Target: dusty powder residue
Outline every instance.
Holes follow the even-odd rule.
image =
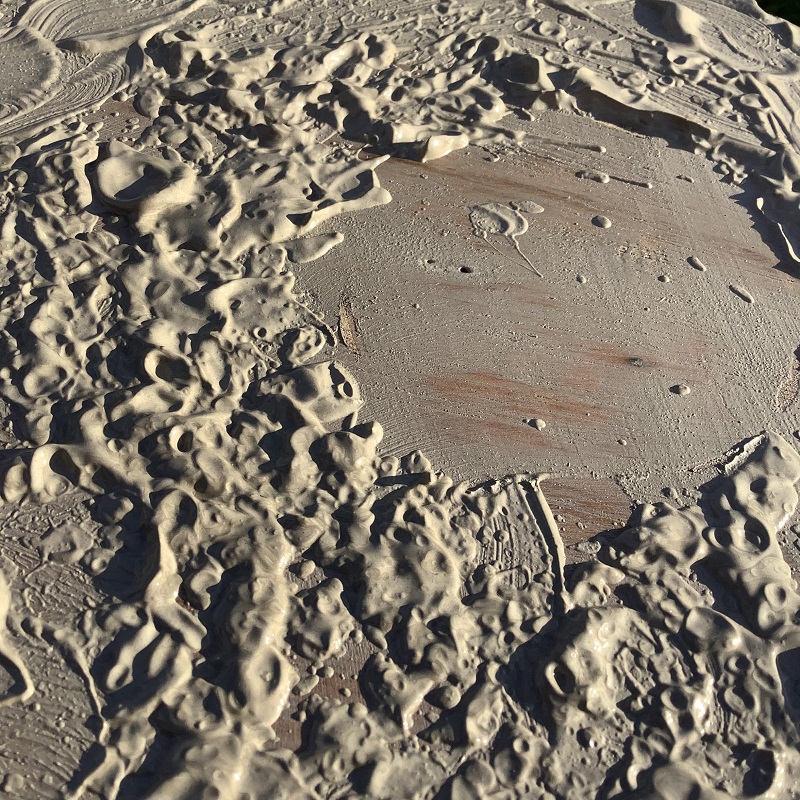
[[[346,211],[366,211],[391,200],[375,173],[384,158],[365,160],[331,133],[369,143],[379,151],[431,161],[474,142],[514,138],[500,123],[511,106],[575,108],[573,96],[604,94],[634,109],[680,116],[684,94],[701,92],[703,109],[682,114],[691,121],[730,113],[733,103],[707,87],[752,82],[753,92],[733,96],[777,154],[759,180],[779,188],[763,208],[792,244],[793,144],[769,122],[786,116],[780,89],[794,51],[782,45],[768,75],[755,47],[778,37],[758,15],[708,3],[644,3],[671,44],[642,46],[641,62],[671,81],[589,71],[592,54],[545,5],[514,23],[540,49],[529,52],[466,25],[488,25],[492,14],[469,7],[447,23],[457,29],[409,67],[391,39],[339,20],[326,38],[273,31],[281,47],[223,48],[224,19],[204,33],[148,33],[190,9],[190,3],[126,3],[115,14],[97,4],[76,5],[86,17],[64,16],[73,3],[48,1],[26,5],[18,30],[38,30],[25,43],[51,35],[67,50],[101,58],[130,43],[130,97],[148,122],[139,134],[102,140],[98,128],[65,124],[4,144],[0,239],[10,269],[0,305],[1,389],[19,446],[3,453],[0,493],[9,506],[44,503],[83,489],[101,534],[82,522],[50,532],[40,543],[41,559],[79,567],[104,588],[71,630],[48,628],[24,603],[15,614],[5,579],[0,578],[0,662],[11,677],[5,700],[26,703],[37,689],[16,643],[26,635],[57,648],[85,683],[96,739],[68,782],[67,796],[106,798],[531,797],[789,797],[799,777],[797,657],[800,599],[776,537],[797,507],[800,457],[780,436],[757,436],[692,506],[643,506],[623,531],[603,536],[595,559],[567,570],[562,538],[535,474],[470,486],[454,483],[418,451],[400,460],[381,456],[381,424],[357,419],[362,400],[355,374],[335,359],[336,334],[299,295],[289,265],[323,257],[342,237],[314,232],[320,223]],[[516,240],[529,226],[518,209],[494,203],[474,207],[469,217],[479,236],[504,235],[538,275]],[[763,156],[760,148],[711,131],[697,146],[744,181],[743,154]],[[613,15],[619,32],[634,4],[561,4],[594,25]],[[321,691],[345,653],[355,673],[341,700]],[[18,89],[28,105],[43,104],[53,74],[43,58],[43,73]],[[289,709],[303,725],[303,743],[286,748],[275,733]],[[741,43],[718,33],[718,7],[747,27]],[[340,337],[354,350],[358,331],[350,302],[342,302]],[[226,25],[238,36],[256,37],[264,12]],[[24,795],[25,778],[15,772],[4,787]]]

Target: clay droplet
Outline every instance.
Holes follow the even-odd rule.
[[[746,302],[751,304],[755,302],[753,297],[749,291],[743,287],[739,286],[735,284],[731,284],[729,287],[731,292]]]
[[[699,271],[704,272],[708,269],[706,266],[700,259],[695,256],[690,256],[687,260],[690,266]]]
[[[610,177],[607,173],[590,170],[581,170],[576,173],[576,177],[593,181],[598,183],[605,184],[610,182]]]

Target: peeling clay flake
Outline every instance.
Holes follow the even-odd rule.
[[[545,211],[544,207],[531,200],[527,200],[525,201],[518,201],[510,203],[510,207],[515,210],[523,213],[532,214],[539,214]]]
[[[397,453],[365,406],[354,366],[381,323],[354,305],[341,284],[321,284],[335,307],[335,331],[311,301],[303,278],[320,268],[344,236],[331,230],[339,214],[360,215],[363,234],[382,258],[373,210],[393,200],[380,180],[387,159],[444,160],[438,177],[472,144],[502,153],[508,168],[534,153],[562,165],[571,186],[603,194],[618,219],[623,208],[608,195],[620,182],[574,155],[607,154],[605,146],[552,141],[537,152],[519,120],[558,109],[559,124],[583,126],[594,114],[627,128],[690,133],[698,170],[704,156],[732,181],[761,196],[755,207],[797,261],[796,29],[773,21],[748,1],[663,0],[413,5],[282,0],[199,5],[188,0],[33,0],[1,7],[0,60],[0,398],[9,418],[0,463],[0,767],[3,791],[16,798],[315,800],[322,798],[773,800],[795,797],[800,783],[800,594],[781,547],[798,504],[800,455],[775,433],[750,437],[690,501],[676,491],[638,507],[625,525],[575,545],[582,522],[562,538],[542,474],[532,471],[469,484],[453,480],[422,452]],[[518,242],[538,221],[563,226],[563,260],[545,274],[568,284],[601,275],[574,247],[563,194],[545,194],[527,169],[508,184],[477,183],[469,198],[452,198],[465,240],[543,277]],[[492,424],[517,407],[552,408],[544,375],[535,400],[509,391]],[[415,336],[437,303],[397,300]],[[644,367],[647,342],[613,344],[622,366]],[[518,433],[530,450],[529,471],[554,438]],[[615,441],[632,458],[646,437],[635,429]],[[661,423],[673,425],[662,379],[654,378]],[[546,280],[512,280],[546,303]],[[658,359],[647,350],[647,370],[626,370],[626,380],[647,379]],[[458,281],[485,313],[478,280]],[[654,292],[652,277],[625,277],[639,292]],[[745,288],[728,284],[738,299],[753,303]]]

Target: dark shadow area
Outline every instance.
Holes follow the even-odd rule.
[[[798,5],[797,0],[757,0],[758,5],[765,11],[770,14],[781,17],[786,20],[800,26],[800,5]]]

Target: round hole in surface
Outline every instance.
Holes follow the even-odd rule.
[[[552,675],[554,681],[558,689],[565,695],[569,694],[574,690],[576,685],[574,677],[570,670],[565,666],[561,664],[557,664],[553,670]]]

